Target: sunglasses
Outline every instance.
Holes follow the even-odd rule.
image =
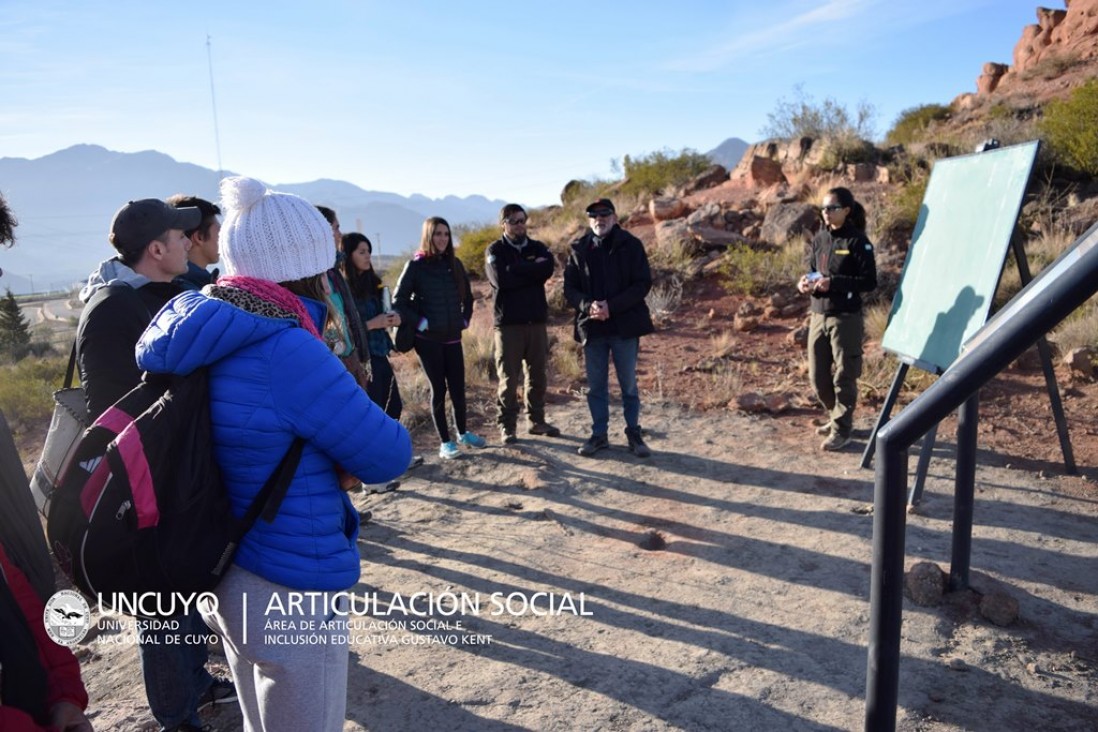
[[[614,212],[607,210],[603,210],[599,211],[592,211],[588,213],[588,218],[604,218],[612,216]]]
[[[840,205],[827,205],[822,207],[822,211],[837,211],[847,207]]]

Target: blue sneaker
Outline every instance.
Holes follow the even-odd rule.
[[[460,443],[466,446],[476,448],[484,448],[487,444],[486,439],[471,432],[465,432],[460,435],[459,440]]]
[[[456,458],[461,454],[457,444],[452,441],[441,443],[439,451],[439,457],[447,460]]]

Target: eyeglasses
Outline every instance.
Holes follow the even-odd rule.
[[[527,218],[522,218],[520,219],[506,219],[506,223],[513,225],[523,225],[527,223]]]
[[[588,213],[588,217],[593,219],[600,218],[606,218],[612,216],[614,212],[607,210],[601,211],[593,211]]]
[[[827,205],[822,207],[822,211],[837,211],[847,207],[840,205],[834,204],[832,205]]]

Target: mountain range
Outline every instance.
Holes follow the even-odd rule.
[[[126,153],[111,151],[97,145],[79,144],[36,159],[0,157],[0,190],[18,219],[15,247],[0,251],[0,289],[9,288],[16,294],[64,289],[84,280],[97,263],[115,253],[106,239],[110,221],[120,204],[136,198],[164,198],[182,192],[217,202],[218,171],[179,161],[157,151]],[[455,225],[493,222],[504,202],[477,195],[434,199],[418,194],[407,197],[392,193],[366,190],[345,181],[322,179],[309,182],[272,185],[279,191],[293,193],[315,203],[329,206],[337,211],[344,231],[360,230],[372,239],[377,254],[400,255],[416,248],[423,220],[429,216],[442,216]],[[748,144],[733,137],[710,153],[715,162],[732,168]]]

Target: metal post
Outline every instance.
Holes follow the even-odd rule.
[[[867,672],[865,729],[869,732],[894,732],[897,706],[902,605],[903,564],[905,547],[907,448],[890,445],[879,435],[875,484],[873,550],[870,596],[871,612]]]
[[[949,581],[950,592],[965,589],[969,586],[969,575],[971,560],[972,531],[974,510],[974,492],[976,465],[978,413],[979,396],[977,391],[958,409],[957,448],[951,566]]]
[[[877,420],[869,436],[860,466],[864,468],[868,468],[873,457],[877,435],[880,430],[889,420],[893,408],[904,383],[909,364],[901,363],[893,380]]]

